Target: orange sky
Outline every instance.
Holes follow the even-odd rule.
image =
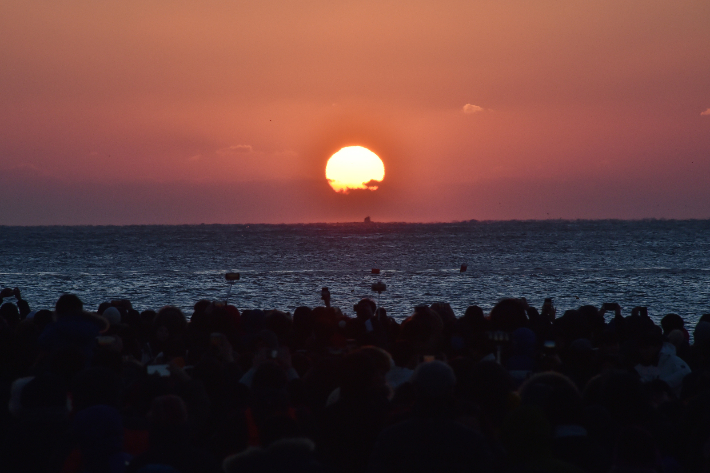
[[[366,214],[379,221],[441,221],[475,219],[582,218],[710,218],[710,3],[705,0],[547,1],[492,0],[386,1],[267,0],[258,2],[165,0],[77,1],[4,0],[0,12],[0,224],[65,224],[319,222],[362,220]],[[378,190],[338,195],[326,183],[323,169],[330,154],[347,145],[368,146],[384,160],[387,176]]]

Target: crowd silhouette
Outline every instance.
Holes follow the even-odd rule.
[[[277,310],[242,310],[221,302],[199,300],[189,316],[173,306],[139,312],[126,300],[104,302],[92,313],[75,294],[61,295],[53,308],[34,310],[15,288],[0,291],[0,379],[3,405],[0,432],[0,470],[11,472],[164,472],[410,472],[710,472],[710,314],[702,315],[690,335],[681,316],[668,314],[656,325],[644,307],[633,308],[625,317],[619,304],[586,305],[558,315],[550,299],[538,310],[522,299],[503,299],[487,314],[476,305],[457,315],[447,303],[418,306],[400,323],[369,299],[361,300],[348,315],[330,304],[330,293],[323,295],[325,307],[298,307],[292,314]]]

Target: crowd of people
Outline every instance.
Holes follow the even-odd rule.
[[[501,299],[488,314],[476,305],[457,315],[446,302],[417,307],[400,323],[367,298],[346,312],[331,306],[327,296],[322,307],[298,307],[292,314],[277,310],[243,310],[217,301],[199,300],[189,316],[173,306],[139,312],[126,300],[104,302],[91,312],[76,295],[63,294],[52,309],[34,310],[15,288],[0,291],[0,378],[3,406],[0,425],[0,470],[11,472],[113,473],[272,472],[657,472],[710,471],[710,314],[702,315],[693,329],[692,341],[683,319],[674,313],[664,316],[657,325],[642,306],[624,315],[618,304],[587,305],[558,315],[550,299],[538,310],[522,299]]]

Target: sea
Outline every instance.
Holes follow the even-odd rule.
[[[0,287],[18,287],[33,310],[53,307],[61,293],[78,294],[88,310],[95,310],[101,302],[128,298],[138,311],[172,305],[179,307],[190,317],[194,303],[200,299],[227,300],[241,309],[276,309],[292,312],[297,306],[321,306],[321,288],[329,287],[333,304],[349,315],[358,299],[369,296],[398,320],[408,317],[416,305],[447,301],[459,317],[469,305],[478,305],[488,312],[501,298],[522,297],[539,309],[546,297],[552,298],[559,314],[586,304],[619,303],[625,316],[636,306],[645,306],[656,321],[669,312],[681,315],[690,329],[701,315],[710,312],[710,220],[611,220],[577,221],[558,220],[552,221],[473,221],[449,223],[362,223],[275,225],[73,226],[0,227]],[[232,284],[224,279],[227,272],[240,272],[240,279]],[[383,293],[372,292],[372,284],[380,280],[387,285]]]

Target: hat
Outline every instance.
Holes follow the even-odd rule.
[[[111,325],[116,325],[121,323],[121,313],[117,308],[112,306],[105,309],[102,314],[104,318],[106,318]]]

